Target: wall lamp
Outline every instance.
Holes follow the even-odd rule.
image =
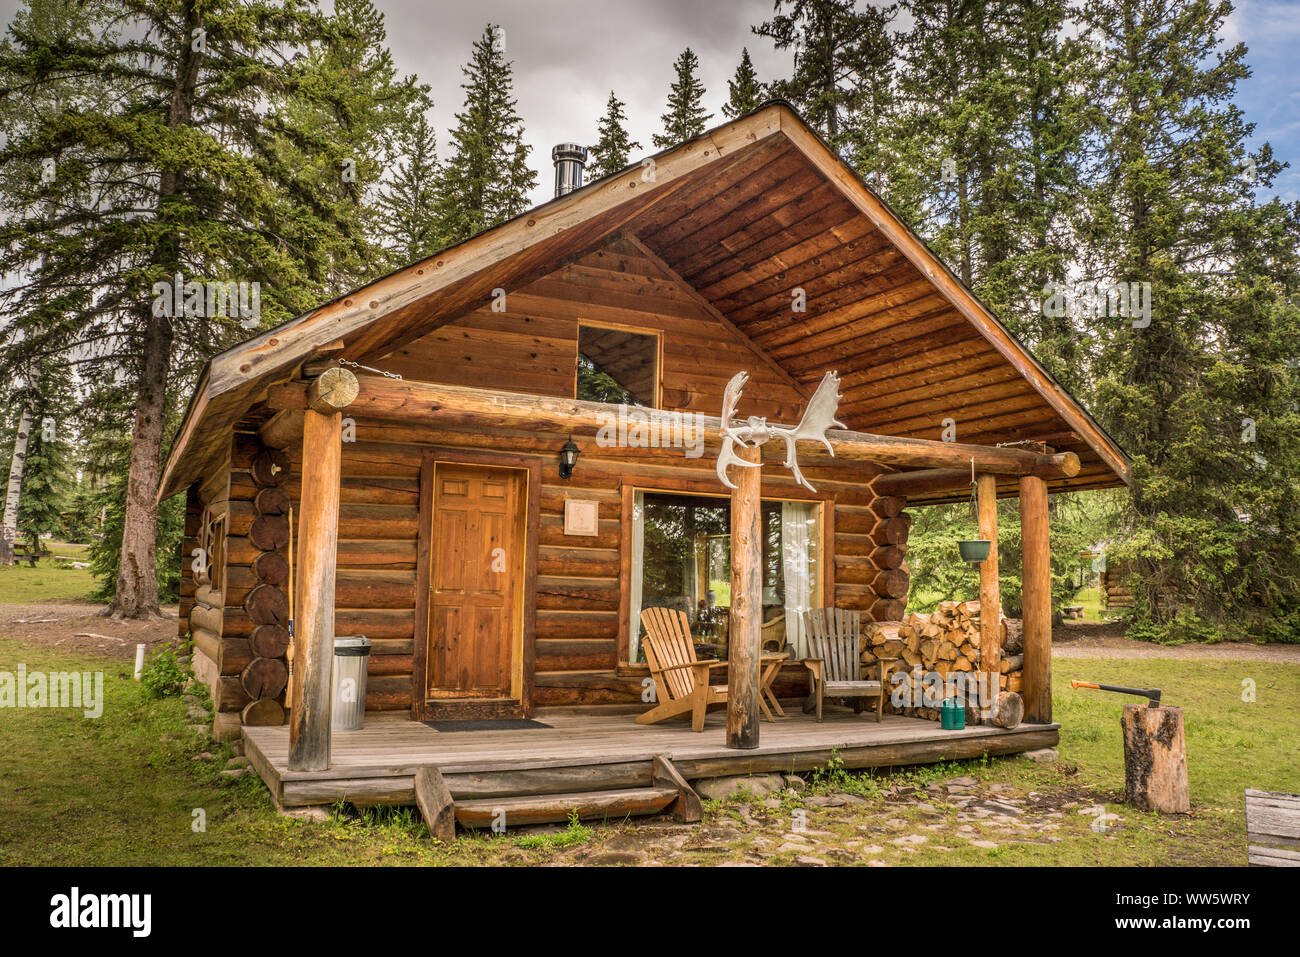
[[[569,479],[573,472],[580,450],[570,436],[559,452],[559,476],[563,479]]]

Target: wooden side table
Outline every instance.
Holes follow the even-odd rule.
[[[769,721],[775,722],[774,713],[784,718],[785,714],[772,690],[772,686],[782,666],[790,657],[788,651],[780,654],[765,654],[760,657],[760,687],[759,702],[762,712]]]

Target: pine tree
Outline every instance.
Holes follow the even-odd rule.
[[[381,174],[397,163],[396,145],[430,105],[426,88],[410,76],[400,78],[388,48],[384,18],[369,0],[335,0],[333,14],[310,41],[308,54],[294,67],[289,86],[276,106],[287,122],[287,134],[279,138],[283,158],[297,167],[300,178],[311,183],[322,201],[329,204],[328,218],[334,223],[332,250],[324,267],[328,272],[327,295],[353,289],[359,280],[379,274],[386,265],[376,210]]]
[[[887,28],[895,14],[895,6],[857,8],[855,0],[776,0],[774,18],[752,28],[754,33],[772,40],[777,50],[794,50],[792,76],[771,84],[771,94],[791,101],[837,152],[848,156],[855,147],[866,155],[876,137],[871,134],[877,118],[883,116],[890,99],[891,38]]]
[[[59,356],[72,356],[82,380],[112,381],[121,374],[132,406],[122,431],[133,438],[122,482],[121,541],[111,613],[140,618],[158,613],[156,553],[162,442],[174,416],[176,391],[206,357],[261,324],[279,322],[321,301],[347,224],[340,221],[336,203],[299,170],[286,144],[310,138],[296,135],[289,114],[266,109],[303,75],[289,54],[324,32],[322,17],[285,0],[215,0],[211,3],[107,0],[83,5],[60,0],[65,16],[44,17],[45,0],[30,0],[31,16],[16,18],[0,57],[0,112],[11,125],[0,187],[9,216],[0,231],[0,270],[25,280],[0,292],[12,340],[0,357],[0,375]],[[208,315],[199,290],[188,296],[190,308],[177,311],[172,296],[178,275],[188,291],[208,281],[260,283],[260,310],[249,295],[247,313]]]
[[[706,113],[701,102],[706,89],[696,75],[700,64],[696,55],[689,47],[682,52],[674,63],[675,79],[671,86],[666,111],[660,118],[663,125],[663,133],[652,136],[655,147],[662,149],[678,145],[704,132],[708,120],[712,118],[713,113]]]
[[[528,165],[529,146],[524,141],[523,121],[516,111],[512,64],[504,59],[499,27],[489,24],[480,38],[474,44],[470,63],[463,68],[465,97],[463,110],[456,114],[457,124],[451,134],[451,152],[439,178],[440,230],[448,242],[458,242],[517,215],[529,208],[529,192],[537,186],[537,175]]]
[[[400,135],[393,175],[380,189],[375,204],[377,219],[376,229],[394,267],[412,263],[445,246],[447,242],[441,231],[437,193],[440,173],[437,158],[435,132],[422,113]]]
[[[1062,281],[1075,252],[1070,217],[1077,201],[1084,135],[1094,119],[1083,94],[1085,45],[1063,38],[1067,9],[1064,0],[1052,0],[1028,6],[981,0],[957,8],[943,0],[905,0],[903,8],[913,27],[899,39],[898,108],[893,123],[887,198],[1006,325],[1032,345],[1053,372],[1075,386],[1083,384],[1070,322],[1038,309],[1046,283]]]
[[[733,78],[728,81],[729,99],[723,107],[723,114],[729,118],[734,118],[745,114],[755,109],[764,102],[765,96],[764,86],[759,81],[747,48],[742,48],[742,57]]]
[[[1253,128],[1232,102],[1237,82],[1249,75],[1243,46],[1219,47],[1228,5],[1188,0],[1120,0],[1084,6],[1083,25],[1098,45],[1092,98],[1106,120],[1095,136],[1096,161],[1078,228],[1087,240],[1086,279],[1095,282],[1150,282],[1150,319],[1091,312],[1082,328],[1096,357],[1096,413],[1135,457],[1128,541],[1119,556],[1133,569],[1139,623],[1129,633],[1171,641],[1240,632],[1261,636],[1300,635],[1300,517],[1295,476],[1300,472],[1300,419],[1294,410],[1298,392],[1285,364],[1293,358],[1300,319],[1286,296],[1299,286],[1296,257],[1300,210],[1277,203],[1256,207],[1253,191],[1269,186],[1280,167],[1267,148],[1249,155],[1245,143]]]
[[[625,126],[626,118],[624,111],[625,103],[617,98],[611,89],[605,113],[598,124],[598,141],[589,151],[589,161],[586,168],[586,181],[590,182],[623,169],[628,165],[632,151],[641,149],[641,143],[631,140]]]

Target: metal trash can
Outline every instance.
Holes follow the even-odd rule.
[[[360,730],[364,724],[367,666],[372,643],[365,636],[336,636],[334,643],[333,679],[331,698],[331,730],[340,731]]]

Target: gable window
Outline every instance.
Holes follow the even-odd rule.
[[[657,334],[618,328],[611,328],[580,324],[578,332],[578,357],[576,399],[619,404],[658,407],[659,363],[660,340]]]
[[[633,496],[630,646],[630,662],[643,662],[641,609],[658,605],[686,612],[699,656],[727,660],[729,638],[730,586],[730,501],[719,497],[636,491]],[[802,627],[802,612],[822,604],[821,502],[766,500],[762,501],[762,638],[765,648],[780,647],[802,657],[806,650]]]

